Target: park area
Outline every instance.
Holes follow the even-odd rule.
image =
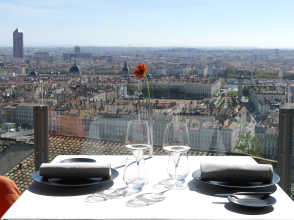
[[[237,96],[238,95],[238,91],[230,91],[226,94],[229,96]]]

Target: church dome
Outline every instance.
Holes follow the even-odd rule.
[[[81,68],[77,65],[76,66],[76,61],[73,66],[70,68],[69,72],[74,73],[80,73],[81,72]]]
[[[35,70],[34,68],[32,72],[28,74],[29,76],[38,77],[39,75],[39,73],[35,71]]]

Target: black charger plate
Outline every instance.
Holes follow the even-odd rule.
[[[241,195],[237,195],[235,196],[228,196],[228,200],[233,203],[241,206],[253,208],[261,208],[273,205],[276,203],[276,199],[274,197],[267,195],[245,195],[239,196]]]
[[[109,178],[85,178],[81,179],[63,178],[46,178],[42,176],[39,175],[39,171],[35,172],[32,176],[32,179],[37,182],[44,184],[62,187],[82,187],[89,186],[97,184],[99,184],[110,181],[118,177],[119,173],[116,169],[111,169],[111,177]],[[59,162],[62,163],[72,163],[77,162],[94,163],[97,161],[96,160],[89,158],[69,158],[61,161]]]
[[[81,187],[90,186],[103,183],[106,182],[111,181],[119,176],[119,172],[116,170],[111,168],[111,177],[109,178],[90,178],[78,179],[58,178],[43,178],[45,177],[39,175],[39,171],[35,172],[32,176],[32,179],[37,182],[39,183],[56,186],[61,187]]]
[[[200,169],[198,170],[197,170],[192,173],[192,177],[196,180],[203,183],[213,185],[220,187],[229,188],[234,188],[247,189],[251,189],[265,187],[277,184],[280,180],[280,178],[278,175],[274,174],[273,173],[273,178],[271,182],[270,183],[256,182],[252,182],[242,183],[239,185],[238,185],[235,183],[224,182],[214,181],[205,181],[201,180],[201,173]]]

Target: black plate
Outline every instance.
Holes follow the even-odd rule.
[[[241,195],[238,195],[234,196],[228,196],[228,200],[231,202],[241,206],[249,207],[254,208],[260,208],[273,205],[276,203],[276,199],[274,197],[266,195],[245,195],[239,196]]]
[[[238,185],[235,183],[224,182],[214,181],[202,181],[201,178],[201,173],[200,169],[198,170],[197,170],[192,173],[192,177],[198,181],[208,184],[213,185],[220,187],[229,188],[236,188],[249,189],[265,187],[270,186],[276,184],[280,181],[280,177],[278,175],[274,174],[273,173],[273,178],[271,182],[271,183],[256,182],[252,182],[242,183],[242,185]]]
[[[35,172],[32,176],[32,179],[37,182],[44,184],[56,186],[61,187],[82,187],[89,186],[97,184],[99,184],[110,181],[118,177],[119,176],[119,172],[116,170],[111,168],[111,177],[109,178],[92,178],[76,179],[56,178],[43,178],[45,177],[39,175],[39,171]]]
[[[70,159],[65,159],[59,162],[62,163],[67,163],[82,162],[88,162],[86,163],[92,162],[90,163],[96,162],[96,160],[89,158],[68,158]]]

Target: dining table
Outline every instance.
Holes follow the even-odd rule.
[[[210,162],[222,164],[257,164],[255,160],[249,156],[189,156],[189,165],[190,171],[185,180],[186,189],[178,190],[169,190],[165,188],[165,183],[169,181],[170,177],[167,172],[169,156],[155,156],[151,157],[145,156],[145,167],[149,183],[140,190],[128,190],[123,178],[125,164],[127,156],[83,155],[59,155],[50,163],[58,163],[64,159],[73,158],[89,158],[103,162],[110,162],[112,168],[118,172],[118,176],[115,179],[98,184],[88,186],[70,187],[63,187],[40,183],[35,181],[28,188],[3,216],[2,219],[10,220],[15,219],[126,219],[209,219],[294,219],[294,204],[290,197],[282,190],[278,184],[274,184],[270,186],[248,189],[228,188],[212,185],[198,181],[191,176],[193,172],[200,169],[200,162]],[[237,192],[272,192],[271,196],[276,199],[276,203],[267,207],[259,208],[246,207],[240,206],[229,201],[227,197],[219,197],[214,194],[233,193]],[[119,192],[126,189],[127,193],[117,197],[102,197],[103,193],[115,190]]]

